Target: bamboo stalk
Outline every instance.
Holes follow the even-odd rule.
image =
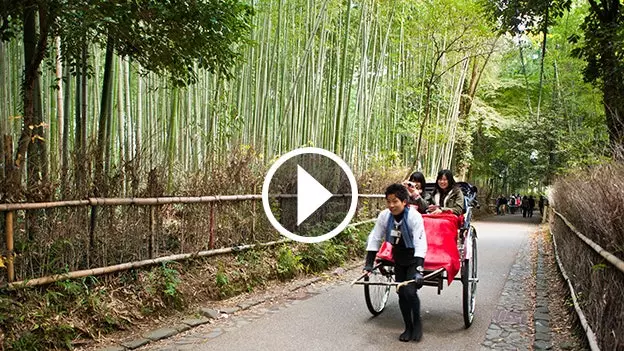
[[[210,204],[210,215],[209,234],[209,247],[210,249],[214,249],[214,204]]]
[[[150,225],[149,250],[149,259],[153,259],[155,255],[155,245],[156,223],[156,206],[150,206]]]
[[[14,211],[8,211],[5,215],[6,236],[7,256],[7,279],[9,283],[13,282],[15,278],[14,265],[14,254],[13,227],[13,223]]]

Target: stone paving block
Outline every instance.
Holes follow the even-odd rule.
[[[228,314],[232,314],[240,310],[240,308],[236,307],[232,307],[234,308],[225,308],[220,310],[220,312]]]
[[[144,335],[144,337],[153,341],[156,341],[162,339],[167,338],[174,335],[178,333],[177,329],[171,328],[161,328],[152,331]]]
[[[215,328],[215,329],[210,332],[210,333],[206,335],[206,337],[212,339],[217,337],[223,333],[223,331],[219,328]]]
[[[535,326],[535,331],[538,333],[550,333],[551,330],[550,329],[548,326],[545,326],[541,324],[536,323]]]
[[[219,311],[213,309],[207,308],[200,308],[199,313],[203,316],[212,319],[217,319],[219,316]]]
[[[551,337],[549,333],[543,333],[537,332],[535,335],[535,340],[540,340],[549,342],[551,339]]]
[[[144,345],[150,342],[150,339],[140,338],[139,339],[135,339],[127,342],[123,342],[122,345],[123,346],[127,348],[132,350]]]
[[[552,344],[551,346],[550,342],[546,342],[541,340],[539,340],[534,343],[535,349],[536,350],[548,350],[552,349]]]
[[[249,303],[241,303],[237,305],[240,309],[241,310],[245,310],[251,307],[252,305]]]
[[[500,337],[502,331],[499,328],[498,330],[494,329],[489,329],[487,330],[486,339],[495,339],[499,337]]]
[[[200,325],[205,324],[209,322],[209,319],[205,317],[201,317],[203,318],[188,318],[183,320],[182,323],[186,324],[192,327],[194,327]]]
[[[543,320],[535,320],[535,325],[538,326],[538,325],[541,326],[549,328],[549,321]]]
[[[125,347],[119,346],[111,346],[97,350],[100,351],[125,351],[126,349]]]
[[[179,333],[180,333],[184,331],[189,330],[191,327],[188,325],[184,323],[178,323],[173,326],[173,330],[174,329]]]
[[[547,306],[544,306],[536,308],[536,312],[538,313],[549,314],[549,310]]]
[[[550,316],[548,314],[536,312],[534,315],[535,320],[543,320],[548,321],[550,320]]]

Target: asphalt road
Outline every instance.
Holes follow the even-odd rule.
[[[465,329],[462,315],[461,282],[455,281],[438,295],[434,287],[425,287],[419,291],[424,336],[420,342],[401,343],[397,338],[403,329],[396,293],[392,292],[387,306],[382,314],[373,318],[366,308],[362,286],[351,287],[343,282],[319,294],[273,314],[269,314],[199,345],[194,345],[193,350],[391,350],[419,349],[424,350],[478,350],[482,342],[511,267],[515,261],[517,252],[536,228],[539,217],[528,220],[516,215],[512,216],[491,217],[474,223],[478,234],[478,264],[479,280],[475,320],[469,329]],[[350,272],[352,276],[358,272]]]

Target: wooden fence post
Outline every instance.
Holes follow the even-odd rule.
[[[13,227],[13,223],[14,211],[7,211],[5,215],[6,236],[7,256],[7,276],[9,284],[15,280],[14,263],[14,252]]]
[[[156,206],[151,205],[153,206],[150,206],[150,223],[149,240],[148,244],[149,258],[152,259],[155,257],[155,234],[157,229]]]
[[[214,203],[210,203],[210,210],[209,239],[209,247],[210,249],[214,249]]]

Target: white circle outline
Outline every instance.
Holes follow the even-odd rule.
[[[269,221],[278,232],[286,237],[298,242],[309,243],[316,243],[328,240],[340,233],[347,227],[354,216],[357,208],[358,198],[358,191],[357,182],[349,166],[337,155],[327,150],[313,147],[306,147],[293,150],[281,156],[270,168],[264,180],[262,190],[262,202],[265,213]],[[321,155],[329,158],[339,165],[348,178],[351,188],[351,205],[344,220],[338,226],[328,233],[318,236],[306,237],[295,234],[291,232],[282,226],[272,213],[269,202],[269,187],[271,180],[278,168],[291,158],[300,155],[310,153]]]

